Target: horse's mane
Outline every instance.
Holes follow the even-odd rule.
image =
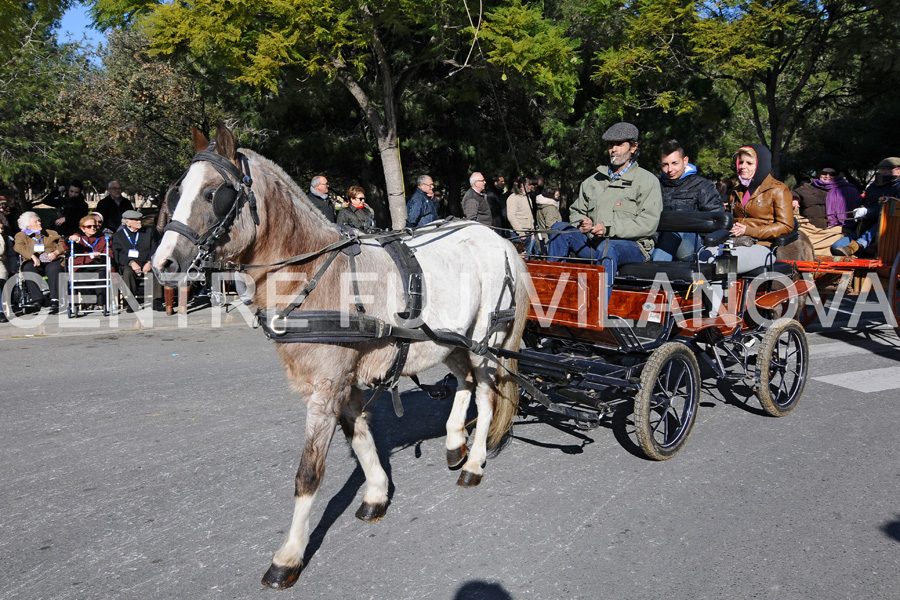
[[[334,225],[314,206],[300,186],[279,166],[267,158],[252,150],[242,148],[237,151],[246,156],[251,164],[251,177],[257,182],[257,175],[253,172],[259,169],[266,171],[288,189],[289,194],[266,194],[266,201],[269,208],[275,207],[280,199],[288,200],[294,207],[299,209],[303,212],[309,213],[310,218],[317,219],[322,225],[330,228]]]

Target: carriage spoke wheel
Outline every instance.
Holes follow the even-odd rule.
[[[773,323],[763,336],[757,355],[756,364],[759,380],[759,386],[756,392],[763,409],[771,416],[779,417],[784,416],[793,411],[803,392],[807,379],[809,355],[807,338],[804,328],[794,319],[779,319]]]
[[[640,389],[635,397],[634,410],[635,433],[641,448],[648,458],[655,460],[666,460],[677,454],[687,441],[695,422],[699,403],[700,385],[699,367],[695,356],[689,348],[677,342],[668,342],[652,353],[641,374]]]
[[[895,260],[890,273],[890,278],[888,290],[888,297],[890,301],[895,321],[895,326],[898,336],[900,336],[900,254],[898,254]]]

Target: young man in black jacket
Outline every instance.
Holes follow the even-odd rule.
[[[662,145],[660,152],[660,181],[664,211],[699,211],[724,212],[724,205],[714,183],[698,174],[695,166],[689,162],[689,158],[678,140],[670,140]],[[699,249],[700,237],[695,233],[660,232],[650,259],[657,261],[690,260],[694,257]]]

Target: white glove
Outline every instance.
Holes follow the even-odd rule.
[[[853,210],[853,217],[857,219],[864,217],[867,213],[868,212],[866,207],[859,207]]]

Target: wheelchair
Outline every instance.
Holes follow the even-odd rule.
[[[11,274],[10,279],[4,287],[2,300],[6,309],[5,314],[19,316],[25,314],[39,311],[49,298],[49,287],[45,279],[41,278],[37,283],[41,293],[40,297],[32,298],[26,283],[26,275],[22,268],[22,257],[13,252],[8,259],[8,270]]]

